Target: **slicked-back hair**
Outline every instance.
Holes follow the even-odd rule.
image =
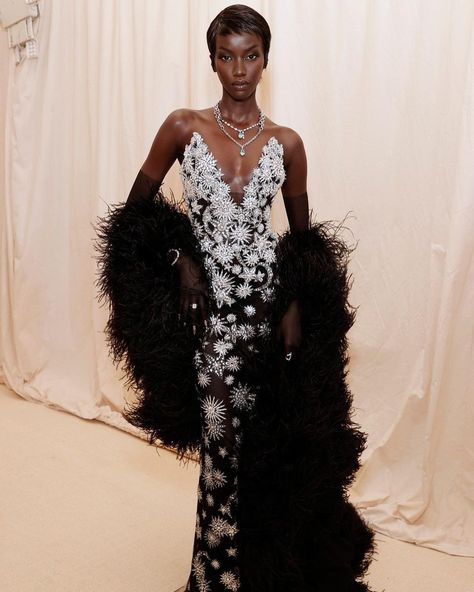
[[[234,4],[225,8],[213,19],[208,28],[206,36],[213,70],[215,71],[214,61],[216,50],[216,39],[217,35],[227,35],[231,33],[248,33],[260,36],[262,41],[264,56],[264,68],[268,67],[267,66],[271,40],[271,33],[269,25],[263,16],[252,8],[242,4]]]

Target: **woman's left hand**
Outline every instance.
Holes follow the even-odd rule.
[[[284,356],[286,360],[290,361],[294,351],[299,347],[301,340],[301,314],[300,305],[297,299],[293,299],[290,303],[281,320],[277,329],[277,340],[283,339]]]

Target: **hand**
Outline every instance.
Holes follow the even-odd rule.
[[[196,334],[196,326],[203,323],[207,328],[208,320],[208,284],[201,264],[185,253],[181,253],[176,263],[179,275],[180,283],[180,308],[179,317],[185,326],[188,320],[192,323],[193,333]]]
[[[277,329],[277,338],[278,342],[283,337],[283,343],[285,360],[290,361],[294,352],[299,346],[301,342],[301,314],[300,305],[297,299],[293,299],[289,304],[281,320]]]

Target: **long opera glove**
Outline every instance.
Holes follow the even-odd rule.
[[[140,169],[129,193],[127,200],[127,204],[134,203],[139,200],[144,199],[152,199],[158,192],[163,181],[156,180],[148,176]]]
[[[277,336],[278,340],[282,340],[285,360],[290,361],[295,351],[299,348],[301,341],[301,318],[300,305],[298,300],[294,299],[289,304],[281,320],[277,329]]]
[[[285,360],[290,361],[295,351],[299,348],[301,341],[301,309],[298,299],[293,299],[290,302],[281,320],[277,329],[277,339],[283,341],[283,351]],[[291,232],[295,233],[308,228],[309,214],[308,197],[306,192],[302,194],[294,197],[284,196],[284,202]]]

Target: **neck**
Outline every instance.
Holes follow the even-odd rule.
[[[237,101],[224,92],[220,102],[220,111],[223,118],[237,127],[244,127],[248,124],[253,124],[258,120],[259,114],[258,107],[254,93],[246,99],[241,101]]]

